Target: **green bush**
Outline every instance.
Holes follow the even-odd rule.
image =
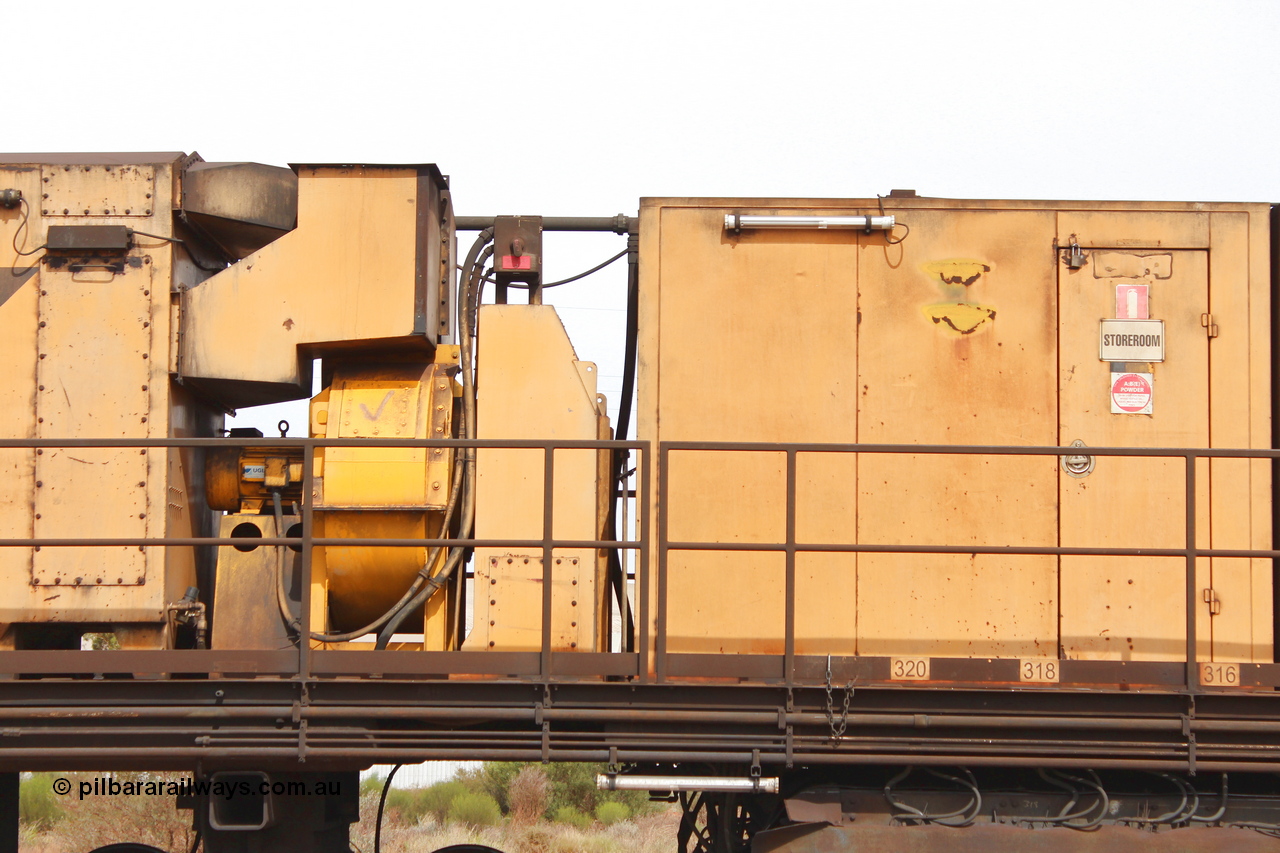
[[[514,778],[508,788],[509,818],[515,823],[522,825],[532,825],[543,819],[550,804],[551,785],[545,771],[539,766],[525,766]]]
[[[562,805],[555,809],[553,819],[555,822],[573,826],[579,829],[587,829],[592,823],[591,817],[576,807],[569,805]]]
[[[432,815],[438,823],[443,824],[448,818],[450,806],[458,796],[468,793],[468,787],[462,782],[453,780],[436,783],[418,792],[418,798],[422,813]]]
[[[623,803],[614,801],[607,801],[598,805],[595,811],[595,817],[601,823],[607,826],[629,819],[631,815],[631,809]]]
[[[385,781],[385,777],[376,775],[371,775],[361,780],[359,791],[360,796],[365,796],[372,795],[376,797],[380,796],[383,785]]]
[[[502,812],[496,800],[487,794],[468,792],[455,797],[448,808],[448,820],[476,827],[493,826],[501,822]]]
[[[530,763],[514,762],[487,762],[474,770],[464,770],[459,773],[457,779],[469,790],[475,793],[487,794],[497,802],[503,814],[509,813],[510,809],[508,790],[512,781],[525,766],[537,766]]]
[[[421,791],[409,789],[397,789],[393,787],[388,793],[385,806],[386,812],[398,814],[401,822],[411,826],[416,825],[427,811],[422,801]]]
[[[21,823],[46,829],[50,827],[63,817],[65,813],[57,795],[52,791],[52,784],[56,777],[51,773],[33,773],[29,778],[21,780],[19,795],[19,815]]]

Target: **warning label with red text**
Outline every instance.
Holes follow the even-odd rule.
[[[1132,373],[1113,373],[1111,375],[1111,412],[1118,414],[1152,414],[1152,383],[1150,374]]]

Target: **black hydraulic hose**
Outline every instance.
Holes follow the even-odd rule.
[[[607,267],[629,253],[629,249],[625,249],[603,262],[583,272],[557,281],[544,283],[537,286],[538,290],[559,286],[580,280],[597,272]],[[511,282],[507,286],[519,289],[530,289],[533,285]]]
[[[616,440],[627,440],[629,430],[636,375],[638,332],[638,234],[632,233],[628,239],[628,283],[623,377],[617,424],[614,436]],[[625,652],[635,652],[635,635],[632,613],[626,587],[626,579],[621,549],[610,549],[607,563],[608,583],[618,602],[622,625],[621,631]],[[611,497],[606,526],[609,536],[618,541],[617,508],[620,500],[627,500],[626,477],[629,454],[624,448],[614,451],[612,470]]]
[[[375,826],[374,853],[381,853],[381,838],[382,820],[386,801],[390,788],[392,780],[398,771],[402,766],[402,764],[396,764],[391,770],[384,782],[379,800]]]
[[[627,299],[623,381],[619,403],[618,424],[615,433],[618,440],[626,440],[629,430],[633,396],[635,388],[638,338],[638,235],[632,234],[628,239],[627,253],[628,257],[628,288]]]
[[[285,586],[285,554],[289,546],[282,545],[277,547],[275,579],[275,588],[277,605],[283,620],[289,631],[297,633],[300,626],[298,617],[293,614]],[[284,536],[283,525],[283,516],[280,491],[273,488],[272,493],[276,536]]]

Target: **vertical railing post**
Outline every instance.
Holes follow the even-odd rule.
[[[310,680],[311,594],[311,581],[312,575],[314,523],[313,504],[315,445],[313,439],[308,439],[304,447],[304,458],[302,498],[302,527],[300,599],[299,676],[304,685]],[[277,531],[277,536],[282,536],[284,531]]]
[[[1189,693],[1197,693],[1199,686],[1199,676],[1197,664],[1197,620],[1196,595],[1197,543],[1196,529],[1197,525],[1196,494],[1196,454],[1190,450],[1185,454],[1186,470],[1186,503],[1186,586],[1185,590],[1186,610],[1186,688]]]
[[[540,674],[543,681],[549,681],[551,674],[552,613],[553,596],[552,549],[554,522],[553,504],[554,498],[554,446],[549,442],[544,448],[544,474],[542,553],[542,616]]]
[[[796,555],[796,517],[797,451],[793,446],[786,449],[786,543],[785,560],[784,675],[787,685],[793,684],[795,678],[795,665]]]
[[[666,634],[667,604],[666,599],[669,533],[668,528],[670,494],[669,483],[669,470],[670,448],[663,444],[659,444],[657,521],[658,531],[658,570],[656,595],[655,666],[656,681],[660,683],[664,681],[666,676]]]
[[[637,469],[640,473],[640,497],[634,514],[637,537],[639,541],[639,563],[636,569],[636,597],[639,619],[638,624],[632,627],[638,633],[636,639],[638,650],[638,674],[641,682],[648,682],[649,642],[649,565],[652,553],[650,520],[651,510],[651,477],[653,465],[652,445],[646,442],[641,449],[641,465]],[[624,587],[626,579],[624,572]]]

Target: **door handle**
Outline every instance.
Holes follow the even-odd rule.
[[[1091,455],[1082,453],[1066,454],[1060,457],[1062,470],[1073,478],[1083,478],[1088,476],[1093,472],[1095,465],[1095,457]],[[1073,448],[1083,448],[1087,446],[1081,439],[1076,439],[1069,446]]]

